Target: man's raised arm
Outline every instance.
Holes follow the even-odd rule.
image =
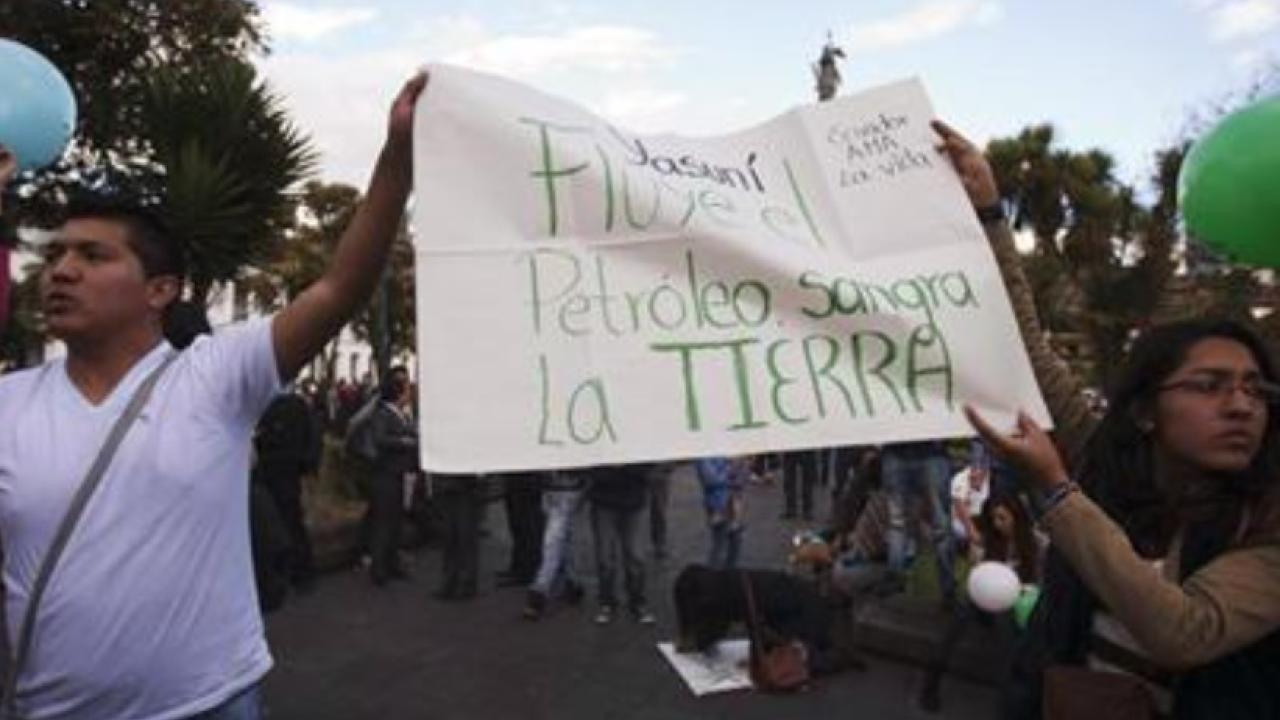
[[[428,81],[426,73],[419,73],[404,85],[391,107],[386,140],[376,163],[365,198],[340,239],[333,258],[324,275],[281,311],[273,320],[272,333],[278,369],[282,381],[290,379],[339,331],[369,298],[382,273],[398,230],[412,184],[412,136],[414,111],[417,100]]]

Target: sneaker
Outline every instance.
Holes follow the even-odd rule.
[[[636,607],[631,612],[636,623],[642,625],[652,625],[656,623],[656,618],[644,605]]]
[[[612,605],[602,605],[599,609],[594,617],[594,622],[599,625],[605,625],[611,623],[613,620],[615,611]]]
[[[536,590],[529,590],[524,608],[522,610],[522,617],[527,620],[536,621],[540,619],[545,612],[546,602],[546,596],[542,593]]]

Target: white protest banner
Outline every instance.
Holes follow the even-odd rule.
[[[416,116],[414,210],[423,467],[435,471],[470,472],[567,467],[970,435],[960,404],[970,402],[1002,422],[1023,407],[1044,425],[1049,420],[1022,346],[993,256],[951,166],[934,148],[933,113],[920,83],[904,82],[786,113],[756,128],[720,137],[641,136],[611,125],[580,107],[507,80],[447,66],[435,66]]]

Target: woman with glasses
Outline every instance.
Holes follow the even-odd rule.
[[[948,126],[934,125],[983,223],[1001,266],[1036,371],[1057,424],[1059,446],[1069,449],[1070,473],[1053,441],[1028,417],[1022,414],[1012,434],[999,433],[970,408],[967,415],[984,440],[1019,469],[1052,543],[1045,570],[1045,589],[1017,658],[1005,705],[1006,717],[1107,717],[1247,718],[1280,717],[1280,397],[1277,372],[1262,342],[1244,326],[1226,321],[1192,320],[1152,328],[1135,343],[1100,419],[1090,414],[1079,384],[1047,346],[1034,315],[990,168],[978,150]]]

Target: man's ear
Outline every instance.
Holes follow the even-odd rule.
[[[175,276],[163,275],[148,279],[148,302],[155,310],[161,310],[180,297],[181,293],[181,281]]]

